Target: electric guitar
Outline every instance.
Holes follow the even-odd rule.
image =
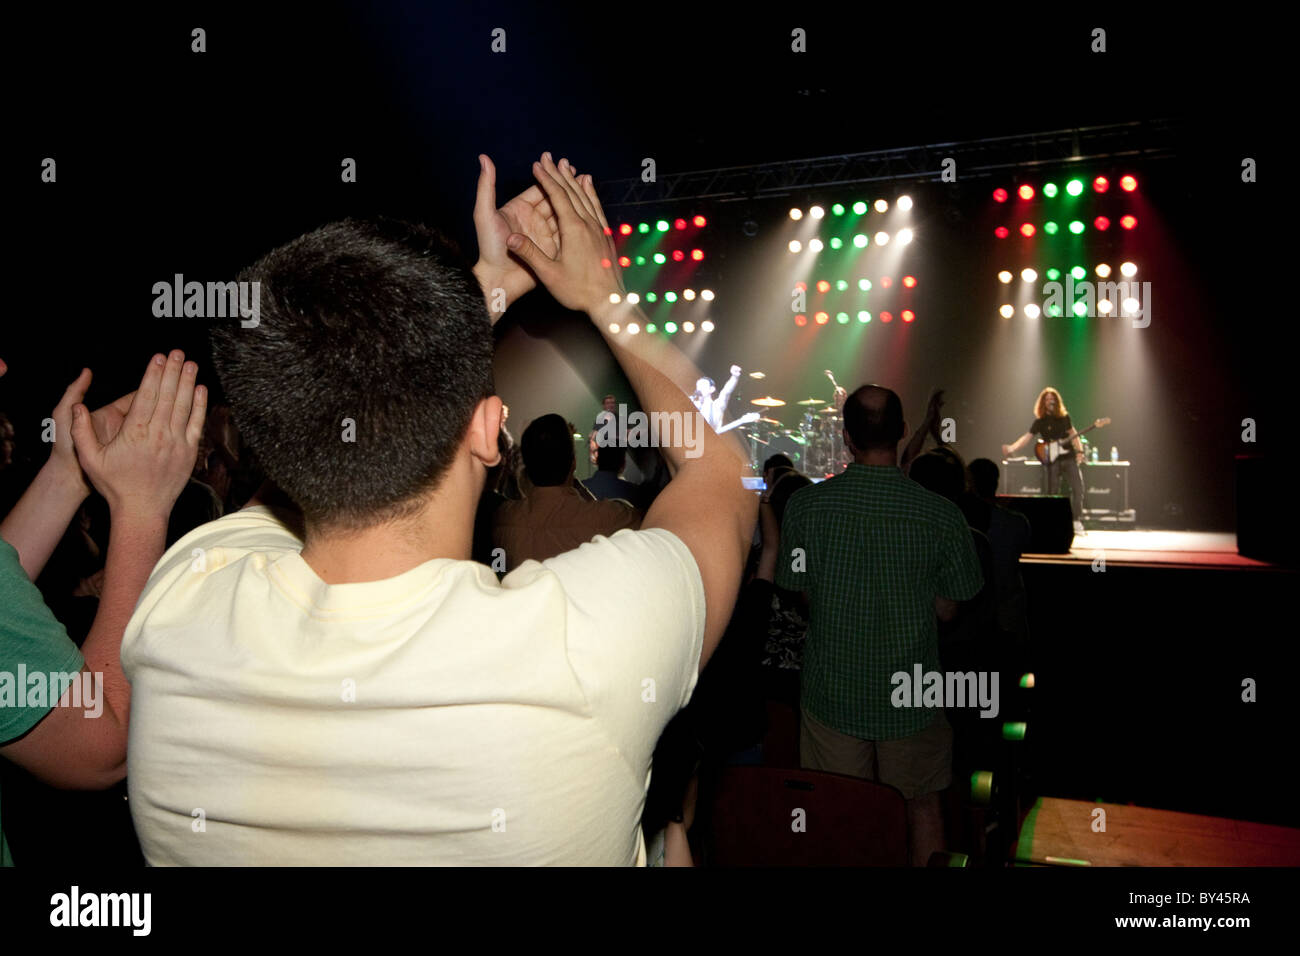
[[[1113,421],[1109,418],[1101,418],[1094,421],[1092,425],[1082,430],[1072,430],[1068,435],[1061,439],[1049,441],[1041,438],[1037,440],[1034,450],[1037,460],[1042,464],[1047,465],[1055,462],[1061,457],[1076,454],[1071,444],[1073,439],[1094,429],[1105,427]]]
[[[758,412],[750,412],[718,429],[716,433],[719,435],[737,427],[757,421],[762,415]]]

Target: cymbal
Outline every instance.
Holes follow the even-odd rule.
[[[775,407],[784,406],[787,402],[769,396],[758,399],[752,400],[750,404],[767,407]]]
[[[824,403],[824,399],[814,398],[810,398],[796,402],[797,404],[806,406],[811,405],[820,405]]]
[[[822,415],[828,415],[826,414],[835,415],[839,410],[832,406],[833,407],[829,407],[823,408],[817,411],[817,414]]]
[[[758,418],[758,422],[773,425],[780,425],[783,423],[780,421],[775,419],[764,417]]]

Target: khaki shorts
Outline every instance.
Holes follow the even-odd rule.
[[[826,726],[801,709],[800,758],[804,769],[849,775],[893,786],[908,800],[946,789],[952,782],[952,730],[941,709],[929,728],[908,737],[891,740],[874,741],[843,734]]]

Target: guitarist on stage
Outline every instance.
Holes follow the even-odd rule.
[[[720,392],[714,397],[716,385],[712,378],[702,377],[697,380],[695,391],[690,398],[706,421],[716,431],[720,431],[723,425],[723,419],[726,406],[739,381],[742,370],[740,366],[734,364],[730,369],[731,376]]]
[[[1055,388],[1047,387],[1040,392],[1034,407],[1035,419],[1030,429],[1012,444],[1002,446],[1003,458],[1008,457],[1033,441],[1035,436],[1050,442],[1064,439],[1074,430],[1063,399]],[[1070,442],[1075,454],[1062,454],[1053,461],[1043,462],[1045,494],[1056,495],[1062,471],[1070,484],[1070,494],[1076,532],[1083,532],[1082,519],[1084,503],[1084,485],[1080,466],[1085,459],[1080,438],[1076,434]]]

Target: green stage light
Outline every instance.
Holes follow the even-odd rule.
[[[842,216],[845,212],[844,204],[836,203],[832,207],[832,213],[836,216]]]
[[[869,279],[863,278],[858,281],[858,286],[860,291],[870,291],[872,284]]]
[[[1062,313],[1059,305],[1053,304],[1047,308],[1048,314],[1053,317],[1060,317]]]
[[[1085,317],[1087,310],[1086,304],[1081,301],[1074,304],[1073,311],[1076,317]]]
[[[1053,198],[1057,196],[1058,192],[1057,184],[1049,182],[1044,185],[1042,190],[1044,195],[1049,198]]]
[[[657,331],[657,327],[654,323],[650,323],[645,326],[645,331],[649,334],[653,334]]]
[[[850,319],[849,313],[841,311],[837,313],[836,319],[839,324],[847,324]]]
[[[855,247],[860,249],[868,246],[868,237],[864,234],[858,234],[854,236],[853,242]]]
[[[644,266],[646,263],[646,259],[644,255],[639,255],[635,257],[635,264],[639,266]]]
[[[843,245],[843,241],[839,237],[835,237],[830,240],[830,245],[832,249],[837,250],[841,249]]]
[[[666,262],[666,257],[664,253],[656,253],[653,257],[654,262],[661,265]]]
[[[1049,281],[1059,281],[1061,274],[1060,270],[1053,267],[1046,270],[1046,275]]]
[[[650,231],[650,227],[647,223],[641,222],[638,227],[638,232],[642,234],[646,234]]]
[[[862,310],[857,313],[858,322],[866,324],[871,321],[871,317],[869,311]]]
[[[1075,197],[1079,196],[1083,192],[1084,185],[1082,181],[1077,179],[1074,179],[1069,181],[1066,187],[1066,191],[1070,196]]]
[[[1083,222],[1079,220],[1074,220],[1069,225],[1070,232],[1076,235],[1081,234],[1084,230],[1085,227]]]
[[[669,228],[669,223],[665,220],[659,220],[656,225],[657,230],[660,232],[667,232]]]
[[[657,294],[653,292],[646,293],[646,302],[653,303],[657,301]]]
[[[675,322],[670,321],[665,323],[664,328],[667,333],[671,335],[677,332],[678,328]]]
[[[678,299],[676,292],[670,291],[664,294],[665,301],[671,303],[675,303]]]
[[[1071,269],[1071,274],[1076,281],[1080,281],[1086,278],[1087,273],[1083,266],[1077,265]]]
[[[848,287],[848,281],[841,279],[836,282],[836,289],[841,292],[846,291]]]
[[[1059,227],[1055,221],[1049,221],[1044,224],[1044,232],[1050,235],[1054,235],[1058,233]]]
[[[858,215],[864,215],[867,210],[867,204],[863,201],[857,201],[852,208],[854,213]]]

